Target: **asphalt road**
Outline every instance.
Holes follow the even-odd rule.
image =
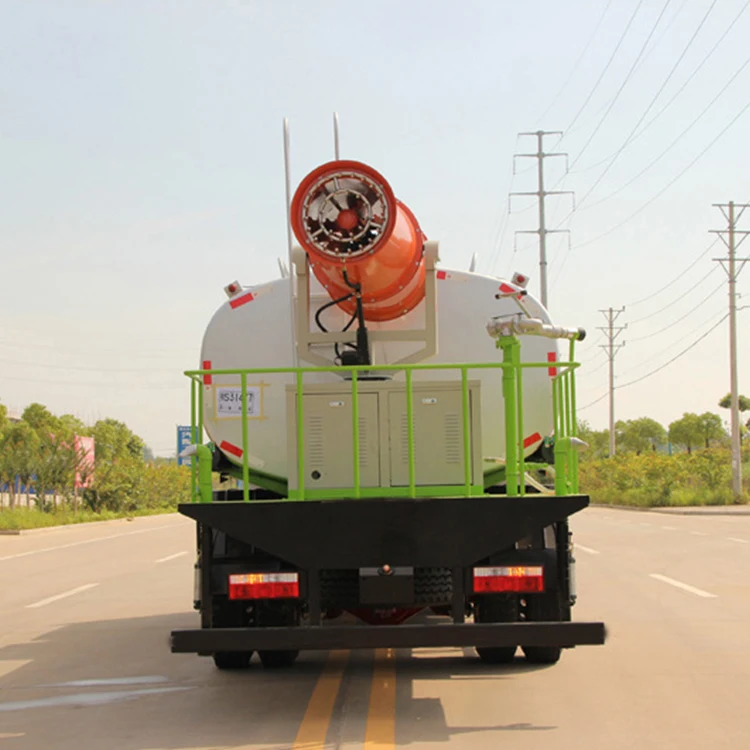
[[[520,658],[510,667],[485,667],[467,650],[305,653],[292,671],[264,672],[256,660],[246,673],[220,673],[208,659],[168,652],[168,633],[176,627],[194,627],[198,617],[192,610],[193,524],[176,516],[154,517],[18,537],[0,537],[0,749],[5,750],[160,750],[332,748],[536,748],[555,749],[740,748],[750,746],[750,645],[750,516],[676,516],[589,508],[573,520],[578,560],[579,601],[574,619],[606,621],[610,635],[607,645],[569,650],[554,667],[530,667]]]

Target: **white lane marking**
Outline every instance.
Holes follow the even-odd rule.
[[[595,555],[600,554],[600,552],[594,549],[575,543],[574,548],[575,549],[579,549],[590,554]]]
[[[717,598],[717,595],[713,594],[676,580],[659,574],[650,574],[650,577],[681,589],[698,596],[705,598]]]
[[[168,528],[177,528],[178,524],[169,524],[156,527],[111,535],[51,547],[0,557],[0,562],[58,550],[123,537],[151,532]]]
[[[676,527],[668,526],[662,526],[661,528],[664,530],[671,531],[676,530]]]
[[[691,531],[691,534],[697,536],[703,536],[703,537],[707,536],[707,534],[703,532],[697,531]]]
[[[143,696],[185,691],[193,688],[189,687],[161,687],[123,691],[110,691],[98,693],[83,693],[31,700],[0,703],[0,712],[8,712],[29,709],[65,706],[100,706]]]
[[[728,538],[728,540],[740,543],[747,544],[748,542],[749,541],[741,538],[730,537],[726,537]]]
[[[98,586],[98,583],[93,583],[91,584],[87,584],[47,598],[29,605],[27,605],[27,608],[38,608],[54,602],[74,595]]]
[[[116,678],[95,679],[81,680],[43,685],[41,687],[87,687],[110,686],[126,686],[142,684],[147,684],[164,683],[168,682],[168,678],[160,675],[153,675],[151,676]]]
[[[186,551],[182,551],[156,560],[155,563],[162,563],[167,562],[180,557],[187,555],[189,553]]]

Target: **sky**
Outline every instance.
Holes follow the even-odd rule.
[[[189,421],[189,391],[183,371],[197,365],[202,334],[231,280],[251,285],[278,277],[277,258],[287,256],[281,121],[290,119],[293,187],[313,168],[333,157],[332,112],[340,113],[342,157],[365,161],[384,174],[431,239],[439,240],[443,267],[466,269],[477,252],[480,272],[504,276],[518,270],[531,276],[531,292],[540,289],[537,235],[514,233],[538,227],[535,200],[508,194],[536,190],[536,161],[513,154],[535,152],[536,140],[519,132],[563,131],[544,138],[545,150],[569,155],[544,159],[546,189],[575,192],[546,198],[548,227],[570,230],[549,236],[549,309],[557,324],[584,327],[591,333],[580,349],[579,414],[599,429],[607,424],[607,371],[600,309],[621,308],[624,348],[616,355],[616,418],[652,417],[666,425],[688,411],[726,413],[716,403],[730,388],[726,273],[711,259],[727,253],[710,229],[726,229],[726,220],[712,204],[750,201],[747,134],[750,123],[750,3],[746,0],[524,0],[383,0],[374,4],[285,0],[0,1],[0,401],[16,411],[35,401],[90,422],[109,416],[124,421],[161,456],[175,453],[175,425]],[[750,395],[749,310],[738,312],[740,391]],[[739,306],[750,305],[750,266],[738,277]],[[750,210],[737,226],[750,230]]]

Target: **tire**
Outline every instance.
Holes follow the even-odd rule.
[[[245,614],[241,608],[226,601],[214,601],[212,612],[212,627],[219,628],[244,627],[246,623]],[[239,670],[248,668],[254,651],[226,651],[224,652],[214,652],[213,657],[215,666],[221,670]]]
[[[299,650],[277,650],[273,651],[258,651],[259,657],[264,668],[271,669],[287,668],[292,666],[295,662],[299,654]]]
[[[300,614],[296,604],[280,604],[276,606],[266,603],[265,607],[257,613],[256,627],[298,627],[300,622]],[[294,664],[299,654],[299,650],[295,649],[283,650],[270,650],[258,651],[259,658],[264,668],[271,669],[288,668]]]
[[[559,592],[550,592],[548,593],[529,597],[526,606],[526,620],[532,622],[559,622],[563,620],[562,609]],[[524,646],[523,649],[527,662],[534,664],[550,665],[558,662],[561,656],[562,647],[548,646]]]
[[[438,605],[450,603],[453,591],[452,580],[452,571],[448,568],[417,568],[414,572],[414,600],[416,604],[427,605]]]
[[[475,622],[482,623],[510,623],[519,621],[519,603],[517,595],[496,595],[480,598],[475,604]],[[517,646],[505,646],[503,647],[476,647],[475,650],[482,661],[489,664],[507,664],[513,662]]]
[[[214,663],[217,668],[221,670],[239,670],[248,668],[253,652],[214,652],[213,657]]]

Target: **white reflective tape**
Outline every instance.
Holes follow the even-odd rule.
[[[505,567],[484,567],[474,568],[474,577],[543,577],[543,566],[507,566]]]
[[[230,585],[256,584],[279,583],[297,583],[299,579],[298,573],[254,573],[252,574],[230,574],[229,579]]]

